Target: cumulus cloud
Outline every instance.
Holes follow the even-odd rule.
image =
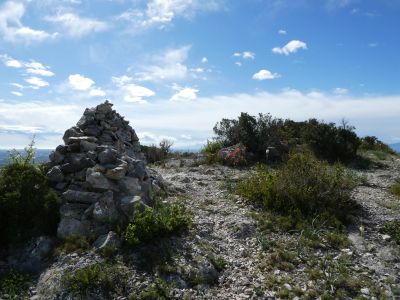
[[[63,28],[69,36],[78,38],[91,33],[96,32],[100,32],[108,30],[110,26],[106,22],[95,19],[88,18],[79,16],[79,15],[72,13],[66,13],[53,16],[47,16],[45,19],[50,22],[58,24]]]
[[[20,68],[23,67],[23,63],[22,62],[15,59],[5,54],[1,55],[0,54],[0,58],[3,62],[6,67],[16,68]]]
[[[181,17],[186,18],[193,18],[197,13],[207,11],[214,11],[219,9],[220,5],[216,0],[193,0],[189,1],[185,0],[149,0],[145,9],[130,9],[122,13],[117,19],[122,20],[129,21],[133,27],[131,30],[141,30],[156,27],[162,29],[171,24],[174,19]]]
[[[170,98],[170,101],[175,102],[185,102],[192,101],[197,99],[197,92],[198,94],[199,90],[193,88],[189,88],[187,87],[181,89]]]
[[[201,61],[203,63],[207,63],[208,61],[207,57],[203,57]]]
[[[21,20],[25,13],[25,7],[23,2],[6,1],[0,8],[0,32],[2,37],[5,41],[12,42],[21,42],[25,43],[38,42],[57,36],[57,32],[52,34],[42,30],[33,29],[27,26],[24,26]]]
[[[79,74],[72,74],[74,75],[69,75],[68,80],[69,83],[72,88],[76,90],[83,91],[89,90],[93,86],[95,82],[91,79]]]
[[[138,85],[133,82],[133,78],[132,78],[125,75],[120,77],[112,77],[112,82],[116,85],[118,89],[117,88],[116,94],[118,98],[122,98],[123,101],[133,103],[147,103],[147,100],[145,98],[151,97],[155,95],[155,92],[143,86]]]
[[[232,55],[235,57],[239,57],[242,58],[246,60],[254,60],[255,58],[255,53],[250,51],[245,51],[243,52],[236,52]]]
[[[38,77],[34,76],[24,79],[26,82],[30,84],[33,89],[38,89],[44,87],[49,86],[49,83]]]
[[[278,34],[282,35],[286,35],[287,33],[287,31],[282,29],[281,28],[278,32]]]
[[[23,96],[24,95],[20,92],[16,91],[11,91],[11,95],[12,94],[19,97]]]
[[[72,74],[68,76],[68,85],[74,90],[82,92],[87,92],[87,95],[91,97],[103,97],[107,94],[102,89],[95,86],[95,81],[90,78],[84,76],[80,74]]]
[[[279,78],[281,76],[277,73],[273,73],[268,70],[264,69],[261,70],[254,74],[252,78],[256,80],[267,80]]]
[[[307,44],[304,42],[297,40],[293,40],[289,42],[284,46],[280,48],[281,47],[276,47],[272,49],[272,52],[277,54],[281,54],[288,55],[292,53],[296,53],[298,50],[302,49],[307,50]]]
[[[181,47],[168,49],[161,53],[152,56],[149,63],[145,64],[140,67],[143,71],[139,72],[136,74],[139,80],[143,81],[147,81],[182,80],[187,78],[190,74],[190,70],[185,63],[187,59],[189,50],[190,50],[191,46],[183,46]]]
[[[26,74],[31,75],[37,75],[46,77],[50,77],[56,75],[51,71],[49,66],[45,66],[42,64],[34,60],[31,60],[28,62],[17,60],[11,57],[6,54],[2,54],[4,55],[0,55],[0,58],[3,62],[5,66],[13,68],[24,68]]]
[[[335,88],[333,92],[335,93],[333,94],[340,95],[344,95],[348,94],[349,90],[348,92],[348,89],[344,88],[336,87],[338,88]]]

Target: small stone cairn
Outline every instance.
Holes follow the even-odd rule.
[[[66,131],[63,137],[65,145],[59,145],[50,155],[50,168],[47,174],[64,201],[60,211],[60,221],[57,233],[60,238],[65,238],[72,235],[79,235],[93,239],[106,235],[119,225],[126,224],[131,220],[136,207],[144,207],[153,203],[153,194],[161,189],[160,184],[146,167],[144,156],[140,150],[139,140],[135,132],[126,120],[112,109],[113,104],[106,101],[94,108],[87,108],[77,124]]]

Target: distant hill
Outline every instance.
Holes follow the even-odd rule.
[[[44,162],[48,161],[48,157],[51,151],[50,149],[37,149],[36,152],[35,162]],[[6,150],[2,149],[0,149],[0,166],[3,165],[5,165],[8,161],[8,159],[11,149]],[[20,149],[17,150],[21,152],[22,153],[24,153],[24,151]]]
[[[388,145],[394,150],[395,150],[395,151],[400,153],[400,143],[396,143]]]

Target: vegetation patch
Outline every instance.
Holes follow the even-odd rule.
[[[149,242],[157,238],[179,234],[190,227],[192,223],[192,218],[190,213],[186,210],[185,206],[181,203],[166,204],[159,202],[152,208],[147,208],[141,211],[140,207],[136,207],[133,220],[127,227],[124,234],[126,243],[130,246],[136,246],[142,243]]]
[[[400,245],[400,220],[392,220],[394,221],[389,221],[385,223],[383,230],[383,232],[391,236],[396,243]]]
[[[90,244],[86,237],[85,237],[78,235],[71,235],[60,241],[58,246],[54,249],[54,256],[58,256],[64,253],[81,252],[86,250],[90,248]]]
[[[5,274],[0,274],[0,296],[5,294],[9,295],[9,299],[19,299],[25,297],[31,284],[31,276],[25,273],[19,272],[15,270],[11,270],[11,271]]]
[[[350,211],[355,205],[350,196],[351,189],[354,187],[354,181],[352,176],[346,172],[344,168],[337,164],[332,166],[325,162],[315,159],[309,152],[292,154],[287,163],[273,173],[261,166],[257,166],[255,174],[239,184],[237,190],[239,194],[251,200],[261,203],[265,209],[275,212],[283,216],[290,216],[288,227],[292,227],[306,219],[310,221],[316,217],[321,217],[328,224],[333,224],[337,225],[339,221],[343,223],[347,221],[349,216]]]
[[[138,293],[133,293],[129,296],[129,300],[164,300],[171,299],[170,294],[170,287],[163,280],[159,279],[157,280],[150,286],[144,290]]]
[[[96,263],[74,271],[76,272],[66,272],[63,277],[62,281],[64,288],[75,296],[80,297],[85,297],[91,294],[101,295],[107,299],[112,299],[112,295],[115,293],[121,294],[122,293],[126,293],[127,285],[127,276],[126,271],[117,266],[104,263]]]
[[[399,199],[400,197],[400,179],[397,179],[395,183],[389,188],[389,192],[394,195],[398,197]]]
[[[42,166],[34,164],[34,159],[35,153],[32,142],[25,150],[26,154],[22,154],[16,151],[11,154],[9,164],[3,167],[0,176],[0,244],[5,245],[14,242],[24,242],[34,236],[55,234],[59,218],[59,209],[61,201],[53,189],[51,188]]]
[[[201,149],[201,153],[206,155],[207,157],[207,163],[210,164],[216,163],[220,162],[220,159],[218,155],[219,151],[223,148],[223,146],[222,142],[218,141],[211,141],[207,140],[207,144]]]

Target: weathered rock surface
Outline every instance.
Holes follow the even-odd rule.
[[[149,176],[143,155],[140,151],[139,140],[135,132],[126,120],[112,109],[112,104],[107,101],[94,108],[87,108],[77,124],[66,131],[63,138],[65,144],[57,147],[50,155],[50,167],[47,175],[66,203],[61,208],[61,218],[58,228],[58,236],[64,238],[70,235],[77,234],[95,239],[106,234],[120,224],[128,221],[133,212],[134,206],[138,203],[142,206],[152,202],[153,190],[157,191],[161,189],[154,176]]]

